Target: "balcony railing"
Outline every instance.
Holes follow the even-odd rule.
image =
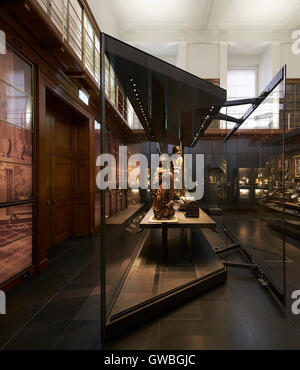
[[[37,0],[37,1],[56,27],[60,33],[63,41],[68,43],[75,53],[83,63],[88,72],[92,75],[98,86],[100,85],[100,36],[99,32],[93,24],[90,17],[83,4],[78,0]],[[107,58],[105,58],[105,92],[111,103],[118,111],[131,129],[143,129],[132,107],[115,75],[115,74]]]
[[[143,128],[130,102],[126,96],[119,82],[118,81],[114,71],[107,58],[105,58],[105,92],[110,101],[113,105],[119,112],[126,122],[129,127],[134,130],[136,129],[141,130]]]
[[[60,33],[63,41],[68,43],[75,53],[83,63],[86,68],[98,84],[100,83],[100,36],[98,30],[93,25],[88,14],[79,0],[37,0],[40,5],[56,27]]]

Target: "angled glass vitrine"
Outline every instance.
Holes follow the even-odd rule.
[[[226,91],[103,33],[101,39],[102,52],[101,155],[106,155],[98,166],[100,194],[101,277],[103,341],[106,341],[187,300],[226,281],[227,275],[226,267],[249,268],[254,271],[260,282],[271,289],[284,304],[286,296],[286,212],[288,182],[286,154],[285,67],[281,70],[259,96],[242,102],[226,102]],[[184,163],[183,180],[179,193],[180,202],[174,204],[174,217],[168,221],[157,219],[153,206],[156,193],[152,187],[155,174],[163,165],[163,161],[152,162],[153,155],[179,153],[180,163]],[[112,123],[111,114],[115,114],[105,99],[106,75],[103,71],[107,63],[115,83],[126,97],[129,111],[135,113],[135,124],[117,129]],[[214,119],[222,122],[222,136],[209,138],[204,134]],[[246,259],[245,263],[234,264],[225,252],[239,249]],[[229,106],[247,104],[243,117],[228,116]],[[243,124],[250,116],[256,127],[245,135],[239,134]],[[200,211],[197,216],[189,218],[194,210],[184,208],[191,199]],[[175,177],[176,162],[171,160],[169,170]],[[137,187],[131,187],[129,179],[134,179]],[[185,175],[190,168],[191,182]],[[146,171],[141,170],[141,163],[146,164]],[[294,167],[298,168],[295,154]],[[274,203],[277,211],[274,215]]]
[[[226,100],[226,91],[220,88],[109,36],[102,34],[102,66],[109,63],[118,84],[122,89],[135,113],[135,119],[140,122],[131,130],[123,126],[117,131],[111,123],[111,110],[105,98],[106,75],[102,74],[101,154],[110,154],[98,167],[99,173],[106,168],[111,168],[101,179],[102,183],[106,182],[105,188],[100,190],[101,218],[101,226],[102,328],[105,341],[181,303],[206,290],[211,289],[226,280],[227,274],[225,268],[214,252],[205,235],[207,230],[216,228],[217,224],[199,203],[205,202],[207,186],[205,181],[207,169],[205,163],[214,168],[220,166],[224,160],[224,152],[221,146],[218,154],[214,154],[215,145],[208,145],[204,151],[197,143],[212,120],[218,113]],[[185,155],[190,155],[192,168],[190,195],[198,189],[195,200],[201,208],[198,219],[186,217],[179,203],[174,205],[175,213],[174,220],[170,222],[153,220],[152,206],[154,193],[151,184],[160,163],[151,166],[152,155],[163,154],[171,155],[180,152],[181,161],[186,161]],[[146,160],[148,168],[146,174],[139,173],[136,178],[140,180],[146,176],[146,188],[139,186],[135,188],[130,187],[128,181],[142,163],[140,157],[132,157],[141,153]],[[222,189],[220,189],[218,205],[222,210]],[[185,193],[186,181],[180,190]]]
[[[232,242],[239,246],[246,259],[245,260],[256,274],[262,285],[269,287],[283,304],[286,300],[286,267],[289,260],[286,256],[287,203],[291,201],[291,195],[296,193],[297,182],[289,169],[289,161],[286,155],[287,133],[287,122],[285,98],[286,82],[285,84],[286,69],[284,66],[261,94],[261,101],[251,116],[253,130],[247,127],[247,119],[238,127],[230,128],[225,143],[227,170],[226,203],[225,210],[225,225],[232,238]],[[250,111],[254,108],[249,106]],[[294,202],[296,206],[296,195]],[[247,129],[243,128],[244,124]]]

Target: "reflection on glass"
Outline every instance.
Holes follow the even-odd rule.
[[[22,204],[22,201],[33,199],[32,172],[32,152],[33,114],[32,79],[32,66],[17,54],[7,45],[5,54],[0,54],[0,284],[14,277],[32,265],[32,222],[33,206],[29,204]],[[18,200],[18,206],[13,204]],[[7,203],[12,203],[8,208]]]
[[[0,208],[0,284],[3,283],[32,265],[32,205],[22,205],[20,206],[16,206],[5,208]]]
[[[295,188],[288,190],[287,180],[295,182],[289,175],[289,160],[284,158],[284,130],[270,131],[267,136],[258,136],[254,135],[249,138],[239,135],[235,135],[226,142],[226,153],[228,165],[228,173],[227,202],[225,222],[226,226],[236,238],[238,243],[245,249],[267,275],[279,294],[284,295],[285,283],[284,267],[285,263],[284,218],[284,203],[289,199],[288,192],[294,193]],[[283,114],[285,102],[284,87],[286,82],[282,81],[254,113],[253,119],[257,121],[257,128],[285,128],[285,123]]]
[[[255,111],[243,124],[240,128],[241,130],[246,129],[279,129],[279,115],[283,108],[279,106],[280,102],[280,86],[277,86],[272,92]],[[228,100],[237,100],[251,98],[249,99],[256,97],[256,73],[255,69],[250,69],[242,70],[238,69],[228,70]],[[241,118],[246,111],[252,105],[239,105],[227,108],[227,114],[238,119]],[[231,129],[234,127],[234,123],[222,121],[220,128],[225,129]],[[223,110],[225,114],[224,108]]]
[[[97,158],[98,158],[100,154],[101,144],[101,126],[96,120],[94,126],[95,152],[95,173],[97,177],[97,175],[100,169],[101,168],[96,165],[97,163]],[[95,189],[95,228],[98,230],[100,227],[101,204],[100,199],[101,198],[100,191],[96,184]]]
[[[0,202],[4,202],[24,200],[32,199],[32,165],[13,164],[0,162]]]
[[[0,161],[11,162],[23,163],[30,164],[32,163],[32,132],[28,130],[23,130],[12,126],[5,123],[0,122]]]
[[[6,54],[0,54],[0,77],[1,81],[6,83],[23,93],[29,96],[32,96],[32,81],[31,79],[32,69],[31,65],[27,63],[19,56],[7,45],[6,50]]]
[[[21,128],[31,129],[32,125],[32,98],[26,95],[20,91],[4,82],[0,81],[0,104],[1,102],[0,119],[3,121]]]

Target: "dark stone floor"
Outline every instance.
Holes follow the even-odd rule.
[[[7,315],[0,317],[0,348],[5,349],[39,350],[56,349],[84,349],[101,348],[100,341],[100,287],[99,250],[99,238],[70,239],[50,251],[51,262],[48,268],[36,276],[27,280],[7,296]]]
[[[227,283],[176,309],[144,326],[133,331],[107,345],[107,349],[133,350],[138,349],[187,350],[218,349],[222,350],[231,349],[300,349],[300,326],[298,321],[290,312],[290,308],[284,309],[269,292],[254,279],[252,272],[244,270],[229,270]]]
[[[228,269],[228,281],[215,289],[199,297],[108,344],[106,349],[171,349],[300,349],[300,326],[299,317],[291,314],[290,301],[284,309],[270,293],[267,288],[260,285],[251,271],[246,270]],[[7,316],[0,316],[0,349],[101,349],[100,336],[99,240],[95,238],[70,240],[65,242],[50,252],[51,265],[39,275],[29,279],[8,295]],[[232,252],[225,257],[235,261],[242,261],[239,252]],[[293,250],[296,256],[298,251],[291,249],[289,254],[291,258]],[[298,281],[293,281],[295,287]]]
[[[220,260],[213,251],[209,243],[203,244],[201,230],[193,229],[188,232],[186,230],[174,229],[170,229],[169,234],[167,251],[164,252],[161,243],[161,230],[157,230],[150,231],[140,252],[132,266],[125,282],[120,292],[117,300],[112,310],[112,315],[120,314],[123,311],[167,292],[171,290],[200,279],[209,274],[214,273],[224,267]]]

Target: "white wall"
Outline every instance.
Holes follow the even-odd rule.
[[[188,43],[186,42],[179,42],[178,45],[178,49],[176,59],[176,66],[180,68],[187,71],[188,66],[187,65],[187,60],[188,56],[187,53]]]
[[[258,66],[259,64],[259,56],[253,55],[229,55],[228,58],[228,67],[251,67]]]
[[[233,67],[239,67],[244,68],[242,67],[249,68],[253,68],[252,67],[257,69],[257,85],[256,89],[259,90],[260,83],[259,78],[260,77],[259,70],[260,57],[257,55],[229,55],[228,58],[228,68]],[[258,93],[258,92],[259,91],[255,92]]]
[[[205,79],[218,78],[220,77],[219,48],[219,44],[213,43],[192,43],[188,44],[187,51],[187,70],[191,73],[197,76]]]
[[[291,49],[292,43],[282,43],[280,49],[280,61],[281,65],[287,64],[287,78],[300,78],[300,55],[295,55],[293,54]]]
[[[265,51],[261,54],[258,69],[258,77],[259,75],[258,82],[259,80],[258,87],[258,91],[259,93],[263,91],[263,90],[271,80],[273,77],[273,71],[272,50],[272,45],[269,45]]]
[[[119,38],[120,36],[120,29],[112,9],[110,0],[88,0],[88,5],[90,6],[91,10],[94,15],[100,29],[103,32],[114,37]]]
[[[155,56],[165,61],[166,62],[167,62],[176,66],[177,64],[177,59],[176,55],[172,56],[157,55]]]

